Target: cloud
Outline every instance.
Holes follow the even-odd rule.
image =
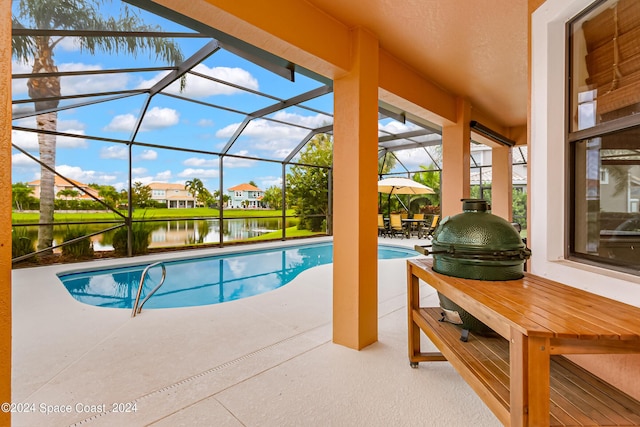
[[[246,168],[254,166],[257,161],[248,159],[232,157],[224,157],[224,168]],[[232,154],[243,156],[249,156],[249,152],[246,150],[241,150]]]
[[[250,149],[257,150],[261,150],[271,158],[285,158],[290,152],[309,132],[308,130],[292,126],[285,125],[261,119],[257,119],[250,122],[242,133],[240,138],[249,138],[248,144]],[[307,117],[283,112],[280,117],[287,117],[288,121],[314,128],[319,127],[326,123],[325,120],[326,116],[320,114]],[[221,129],[216,132],[216,137],[228,139],[234,134],[240,123],[234,123]]]
[[[24,97],[25,99],[28,95],[27,79],[12,79],[12,95],[16,100],[18,97],[15,95],[25,95]],[[12,70],[11,70],[13,74],[20,74],[31,73],[33,67],[23,62],[14,60],[12,63]],[[30,108],[33,110],[33,107]],[[24,98],[22,96],[20,98]]]
[[[149,149],[145,150],[143,150],[137,157],[136,155],[136,159],[141,160],[156,160],[158,156],[157,152],[153,150]]]
[[[101,93],[126,89],[129,84],[129,75],[125,73],[111,73],[107,74],[95,74],[61,77],[60,83],[62,95],[69,95],[93,93]],[[78,63],[63,63],[58,66],[59,71],[63,72],[66,71],[88,71],[103,70],[102,65]]]
[[[37,133],[33,132],[28,132],[16,130],[12,130],[12,142],[21,148],[30,151],[37,151],[39,146]],[[57,127],[57,131],[78,135],[85,135],[86,124],[77,120],[58,120]],[[57,136],[56,143],[57,148],[85,148],[89,145],[84,138],[79,137]],[[15,121],[14,125],[34,129],[37,127],[35,116]]]
[[[152,182],[157,181],[153,176],[135,176],[137,177],[133,177],[132,180],[133,183],[137,182],[141,182],[142,184],[147,185]]]
[[[173,173],[169,170],[165,170],[167,171],[160,172],[156,174],[156,180],[159,181],[167,181],[171,178],[172,174]]]
[[[179,114],[175,109],[167,108],[153,107],[151,110],[147,111],[140,127],[140,131],[147,131],[166,128],[173,126],[179,123]],[[116,115],[107,126],[106,125],[102,130],[114,132],[132,132],[138,118],[132,114],[123,114],[121,115]]]
[[[264,191],[265,190],[273,186],[280,187],[282,186],[282,177],[269,176],[267,177],[260,177],[256,179],[261,183],[261,187]]]
[[[282,121],[307,127],[313,129],[332,124],[333,122],[333,117],[321,114],[317,114],[314,116],[303,116],[298,114],[292,113],[285,111],[279,111],[273,115],[273,119]]]
[[[205,98],[216,95],[231,95],[244,92],[236,88],[193,75],[187,74],[185,88],[181,93],[179,82],[175,82],[165,89],[166,92],[180,95],[192,98]],[[203,74],[231,83],[254,90],[259,90],[258,80],[247,71],[241,68],[219,67],[210,68],[203,64],[198,64],[193,70],[201,74]],[[169,72],[162,72],[151,79],[142,81],[137,87],[141,89],[147,89],[151,87],[163,78]]]
[[[111,145],[113,146],[103,147],[100,152],[100,158],[105,159],[111,159],[128,160],[128,148],[124,146],[118,145]]]
[[[80,51],[81,47],[81,46],[78,39],[74,37],[63,37],[57,45],[60,49],[67,51]]]
[[[147,173],[148,170],[147,169],[142,167],[138,167],[138,168],[131,168],[132,174],[137,175],[141,175]]]
[[[12,154],[12,158],[11,162],[12,168],[22,168],[26,169],[30,168],[39,169],[39,164],[37,163],[26,155],[22,153],[16,153]]]
[[[215,169],[200,169],[188,168],[177,174],[179,177],[186,178],[198,178],[202,179],[207,178],[217,178],[219,175],[219,171]]]
[[[57,172],[64,176],[84,183],[90,183],[109,184],[117,179],[117,177],[108,173],[91,170],[83,170],[80,166],[60,165],[55,168]]]
[[[208,159],[192,157],[183,161],[183,165],[187,166],[196,167],[218,167],[218,158],[212,159]]]
[[[124,89],[129,85],[130,79],[129,74],[125,73],[111,73],[109,74],[98,74],[71,76],[64,76],[60,78],[61,95],[65,96],[78,94],[97,93],[120,90]],[[75,71],[87,71],[102,70],[103,66],[95,64],[73,63],[63,63],[58,65],[59,72]],[[27,98],[28,94],[27,79],[16,79],[12,81],[12,90],[13,96],[20,95],[20,98]],[[12,60],[12,72],[16,74],[32,73],[32,65]],[[28,107],[33,110],[32,106]]]
[[[413,171],[420,169],[419,166],[427,166],[433,163],[430,158],[425,152],[423,148],[417,148],[413,149],[395,151],[394,154],[404,166]],[[402,168],[402,166],[398,165],[396,166]]]
[[[203,127],[212,127],[214,124],[213,120],[209,119],[200,119],[197,123],[198,126]]]
[[[386,124],[378,124],[378,129],[389,133],[396,134],[402,133],[415,130],[420,129],[420,127],[410,122],[404,123],[399,122],[395,121],[392,121]]]

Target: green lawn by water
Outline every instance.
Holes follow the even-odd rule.
[[[199,218],[216,218],[220,215],[218,209],[203,208],[173,209],[161,208],[163,209],[135,209],[133,213],[133,219],[152,219]],[[65,212],[61,213],[59,212],[54,214],[54,222],[71,222],[84,221],[88,222],[99,221],[120,220],[123,218],[113,212],[95,213],[83,212],[71,213]],[[260,210],[224,209],[224,219],[246,217],[282,217],[282,211],[278,210]],[[31,213],[15,212],[12,213],[12,221],[15,223],[37,223],[40,215],[36,212]],[[293,209],[286,210],[287,216],[292,216],[296,214]],[[127,211],[121,211],[125,216]]]

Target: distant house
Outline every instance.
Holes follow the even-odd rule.
[[[98,195],[98,190],[90,187],[86,184],[70,179],[68,181],[56,175],[54,178],[54,194],[56,198],[68,200],[94,200],[93,196],[96,198],[100,198]],[[40,200],[41,180],[34,180],[26,184],[33,189],[33,197]],[[79,194],[75,197],[64,195],[59,195],[59,193],[64,190],[71,190],[75,191]]]
[[[183,184],[178,184],[157,182],[153,182],[147,185],[151,190],[151,199],[164,205],[168,208],[192,208],[196,207],[196,199],[186,188]]]
[[[228,189],[229,200],[228,205],[229,208],[245,208],[254,209],[263,207],[262,200],[264,196],[264,191],[250,184],[244,183]]]

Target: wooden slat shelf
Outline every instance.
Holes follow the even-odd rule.
[[[498,335],[488,336],[481,336],[470,333],[468,342],[460,342],[461,328],[446,322],[440,322],[441,312],[440,307],[430,307],[412,311],[414,320],[449,361],[477,393],[485,395],[485,398],[494,402],[487,406],[502,407],[498,410],[508,419],[510,394],[509,361],[509,342]],[[551,413],[549,425],[554,426],[636,426],[640,425],[640,402],[623,393],[562,356],[551,356],[550,383]]]
[[[433,271],[431,258],[407,260],[408,351],[410,364],[415,367],[421,362],[448,360],[503,424],[509,426],[640,426],[640,402],[600,379],[566,358],[566,354],[640,354],[640,308],[590,293],[527,272],[522,279],[503,281],[484,281],[447,276]],[[441,321],[441,307],[420,307],[420,279],[495,331],[491,337],[470,333],[468,342],[461,341],[461,327]],[[422,353],[420,347],[420,333],[426,334],[440,352]]]

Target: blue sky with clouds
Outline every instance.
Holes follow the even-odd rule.
[[[175,83],[162,92],[224,107],[214,108],[160,94],[153,97],[135,141],[155,145],[154,147],[134,146],[132,150],[132,181],[181,183],[194,178],[200,178],[211,192],[220,187],[219,157],[208,154],[176,151],[167,148],[174,147],[216,152],[226,145],[246,114],[276,103],[274,99],[213,82],[190,74],[183,92]],[[89,140],[84,135],[128,141],[148,95],[142,94],[121,99],[60,111],[58,115],[58,130],[77,137],[58,136],[56,170],[63,175],[82,182],[112,185],[118,189],[127,188],[129,148],[126,144]],[[279,160],[284,159],[310,131],[289,124],[298,124],[308,128],[315,128],[332,123],[331,116],[298,107],[291,107],[266,116],[274,120],[253,119],[228,153],[251,157]],[[279,98],[286,99],[322,85],[318,82],[297,73],[294,83],[226,51],[220,49],[192,71]],[[86,54],[80,51],[73,37],[64,39],[56,48],[54,59],[60,71],[99,70],[163,66],[144,52],[135,58],[127,55]],[[164,72],[128,73],[61,77],[62,95],[69,95],[149,88],[164,76]],[[224,158],[224,189],[252,180],[263,189],[282,183],[282,164],[229,157]],[[39,179],[40,167],[20,151],[13,150],[12,182],[27,182]],[[12,142],[38,158],[38,142],[36,133],[13,130]],[[428,163],[423,151],[413,150],[397,153],[405,166],[417,168],[418,164]],[[159,24],[167,31],[192,31],[141,10],[140,15],[147,23]],[[332,114],[333,106],[332,93],[303,104],[311,108]],[[178,39],[187,58],[210,40],[206,39]],[[26,79],[13,79],[13,100],[28,99]],[[415,125],[386,120],[380,122],[380,127],[397,133],[413,129]],[[13,120],[13,126],[35,129],[35,117]],[[31,65],[13,61],[13,74],[31,72]],[[32,104],[15,104],[14,115],[33,108]],[[81,103],[87,99],[62,101],[60,106]]]

